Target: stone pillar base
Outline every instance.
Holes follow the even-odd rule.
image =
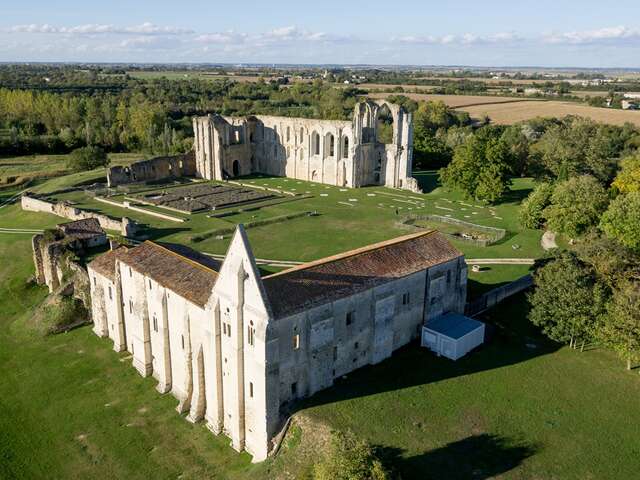
[[[125,351],[126,349],[126,345],[114,342],[113,349],[114,351],[119,353]]]
[[[161,394],[165,394],[170,392],[171,390],[171,384],[169,383],[160,382],[156,387],[156,390]]]
[[[95,334],[96,335],[101,338],[104,338],[108,336],[108,332],[107,330],[103,330],[98,328],[95,324],[93,329],[92,329]]]
[[[142,377],[146,377],[150,376],[153,370],[152,364],[145,364],[134,358],[133,361],[133,365],[135,369],[139,372]]]
[[[213,420],[205,418],[206,422],[206,428],[211,431],[214,435],[218,435],[222,432],[222,428],[220,424],[220,422]]]
[[[188,416],[185,418],[191,423],[197,423],[203,420],[204,417],[201,415],[194,414],[193,412],[190,412]]]
[[[184,400],[180,400],[180,401],[177,407],[176,406],[176,410],[179,414],[183,414],[185,413],[189,410],[189,406],[188,406],[186,401]]]

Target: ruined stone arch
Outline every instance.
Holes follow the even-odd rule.
[[[346,134],[343,138],[342,145],[342,158],[345,159],[349,158],[349,138]]]
[[[385,102],[376,109],[375,124],[375,142],[381,144],[390,144],[394,143],[395,125],[393,112]]]
[[[335,137],[332,132],[327,132],[324,137],[324,158],[331,157],[335,157]]]
[[[320,134],[313,130],[312,135],[312,142],[311,149],[312,155],[320,155]]]

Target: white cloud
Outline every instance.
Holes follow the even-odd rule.
[[[636,29],[632,29],[625,26],[618,26],[614,27],[608,27],[595,30],[566,32],[564,33],[551,33],[544,36],[544,41],[548,43],[559,44],[571,44],[576,45],[587,44],[640,43],[640,30]]]
[[[419,45],[472,45],[483,44],[516,43],[524,39],[513,32],[502,32],[500,33],[485,35],[478,35],[470,33],[458,34],[450,34],[439,36],[428,35],[424,36],[409,36],[393,37],[392,41],[399,43]]]
[[[149,35],[180,35],[193,34],[192,30],[176,27],[155,25],[149,22],[146,22],[139,25],[126,27],[120,27],[108,24],[87,24],[68,27],[58,27],[47,24],[39,24],[17,25],[9,28],[7,32],[14,33],[32,33],[55,34],[80,35],[97,34],[126,34]]]

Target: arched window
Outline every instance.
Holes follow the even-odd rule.
[[[303,143],[304,139],[304,130],[302,127],[300,128],[299,139],[300,143]]]
[[[393,143],[393,131],[394,127],[393,122],[393,116],[388,106],[385,103],[378,111],[376,118],[376,142],[382,144],[389,144]]]
[[[312,137],[312,150],[314,155],[319,155],[320,153],[320,137],[318,133],[317,132],[313,132]]]
[[[288,159],[290,156],[290,148],[288,145],[286,148],[287,156]]]
[[[286,133],[286,141],[289,142],[290,140],[290,128],[291,127],[287,126]]]
[[[334,156],[335,152],[335,140],[334,135],[331,134],[329,138],[329,156],[332,157]]]

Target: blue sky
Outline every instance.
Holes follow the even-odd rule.
[[[14,1],[3,7],[0,22],[0,61],[198,62],[265,63],[338,63],[513,66],[640,67],[640,1],[618,0],[614,2],[565,0],[525,2],[495,0],[475,1],[333,1],[238,1],[92,0]]]

